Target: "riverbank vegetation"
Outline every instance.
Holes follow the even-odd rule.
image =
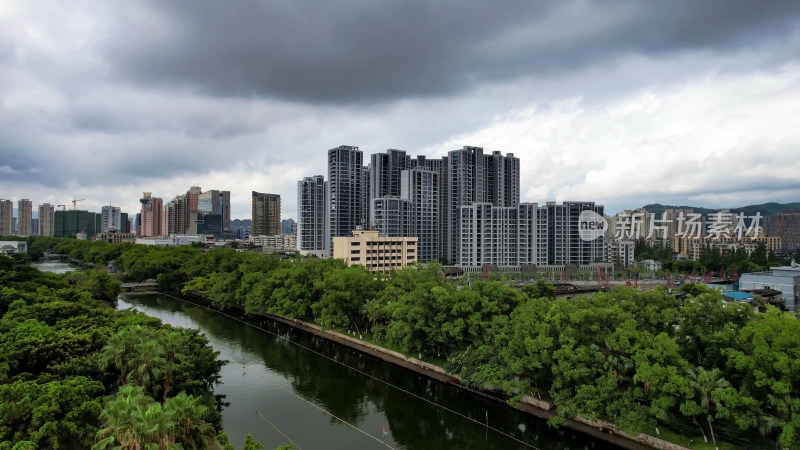
[[[172,443],[188,448],[202,448],[220,424],[219,400],[213,396],[212,385],[217,382],[223,364],[205,338],[194,330],[173,328],[135,311],[117,311],[101,301],[115,301],[121,285],[105,271],[84,271],[61,275],[43,273],[31,267],[18,265],[14,259],[0,256],[0,424],[0,448],[133,448],[144,448],[148,443],[164,449]]]
[[[347,267],[342,261],[299,258],[283,260],[254,253],[222,249],[206,252],[192,247],[162,248],[134,246],[122,251],[114,260],[124,278],[134,281],[155,278],[162,289],[199,295],[218,308],[241,308],[250,313],[270,312],[315,322],[323,327],[347,330],[354,334],[368,333],[379,341],[410,354],[422,354],[447,360],[447,370],[460,375],[472,387],[501,389],[514,402],[526,395],[552,400],[559,414],[550,421],[556,426],[573,417],[608,420],[632,433],[653,431],[666,424],[684,424],[712,443],[721,437],[754,441],[761,436],[778,441],[781,448],[800,447],[800,323],[795,316],[768,307],[766,314],[754,313],[750,305],[723,302],[720,292],[693,285],[684,286],[686,297],[676,296],[661,288],[645,293],[626,288],[571,299],[555,298],[553,288],[543,281],[519,290],[500,281],[478,281],[470,285],[446,279],[437,266],[403,269],[389,276],[373,275],[358,267]]]

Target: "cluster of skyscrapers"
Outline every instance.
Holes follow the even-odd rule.
[[[186,193],[178,195],[164,206],[163,199],[154,196],[149,192],[144,192],[140,199],[141,209],[137,222],[139,236],[148,237],[179,235],[207,235],[219,239],[234,238],[231,228],[230,207],[230,191],[211,190],[204,192],[197,186],[192,186]]]
[[[115,220],[114,224],[120,227],[123,217],[119,212],[119,208],[116,208],[117,213],[113,218],[104,206],[102,214],[90,213],[83,211],[66,210],[66,205],[57,205],[63,210],[56,210],[56,206],[47,203],[39,204],[38,209],[38,216],[33,218],[33,202],[28,199],[20,199],[17,203],[17,218],[13,217],[13,202],[9,200],[0,200],[0,236],[8,236],[12,235],[23,236],[35,235],[67,237],[74,237],[79,231],[88,230],[94,233],[103,227],[108,227],[108,220]],[[127,215],[123,216],[127,224]],[[85,216],[78,213],[86,213]]]
[[[377,230],[382,237],[418,237],[419,261],[441,260],[461,266],[516,266],[530,264],[589,264],[603,259],[603,236],[590,241],[581,239],[579,217],[583,211],[590,210],[601,216],[604,208],[591,202],[565,202],[560,205],[550,202],[545,205],[520,202],[520,160],[512,154],[486,153],[479,147],[467,147],[451,151],[439,160],[423,156],[411,157],[402,150],[391,149],[372,155],[366,165],[361,149],[353,146],[339,146],[328,151],[328,177],[317,175],[304,178],[298,182],[298,247],[301,252],[331,256],[333,237],[350,236],[354,230]]]

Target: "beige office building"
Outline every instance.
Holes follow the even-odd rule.
[[[38,234],[42,236],[54,236],[54,206],[47,203],[39,204],[38,213]]]
[[[362,265],[372,272],[386,272],[399,269],[418,261],[418,237],[379,237],[378,231],[365,231],[357,230],[352,232],[353,237],[333,237],[333,257],[346,260],[349,265]]]

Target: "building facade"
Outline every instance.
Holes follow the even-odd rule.
[[[440,173],[426,165],[421,165],[401,172],[401,181],[400,198],[408,203],[408,236],[414,236],[418,238],[418,261],[435,261],[441,257],[441,217],[440,212],[441,204]]]
[[[773,267],[771,271],[764,272],[748,273],[743,274],[739,281],[739,290],[771,289],[781,291],[781,296],[787,310],[793,312],[800,310],[800,267]]]
[[[604,213],[604,207],[591,202],[564,202],[560,206],[553,202],[547,202],[545,208],[547,208],[548,222],[547,232],[548,240],[548,263],[559,265],[586,265],[605,260],[604,249],[604,236],[600,235],[591,240],[582,239],[581,228],[581,214],[585,211],[591,211],[602,217]]]
[[[372,272],[387,272],[400,269],[417,261],[417,237],[380,237],[378,232],[373,230],[354,230],[351,237],[334,237],[333,242],[333,257],[343,259],[350,265],[359,265],[363,266]]]
[[[197,235],[211,235],[215,238],[233,238],[230,228],[230,191],[209,190],[203,193],[198,196],[197,226]]]
[[[10,200],[0,200],[0,236],[11,236],[13,233],[14,224],[13,223],[13,202]]]
[[[76,238],[80,235],[89,239],[93,237],[97,234],[100,223],[99,214],[83,210],[63,210],[54,212],[54,236],[59,237]]]
[[[776,236],[781,238],[783,249],[793,253],[800,250],[800,211],[794,210],[789,211],[784,211],[767,217],[765,221],[766,229],[766,233],[771,236]]]
[[[281,234],[281,199],[279,195],[252,191],[251,201],[252,203],[252,216],[251,233],[254,235],[276,235]]]
[[[38,213],[38,234],[42,236],[54,236],[54,206],[47,203],[39,204]]]
[[[111,243],[115,243],[130,242],[132,243],[136,241],[137,236],[133,233],[121,231],[112,228],[94,236],[94,241],[103,241]]]
[[[20,199],[18,202],[18,219],[16,231],[16,234],[20,236],[28,236],[33,234],[32,223],[32,202],[28,199]]]

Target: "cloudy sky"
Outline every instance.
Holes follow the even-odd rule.
[[[231,190],[233,217],[249,218],[251,190],[281,194],[284,218],[296,216],[296,181],[306,175],[326,174],[326,150],[341,144],[357,145],[368,154],[395,147],[434,158],[467,144],[516,154],[522,160],[522,198],[526,201],[595,200],[613,211],[655,202],[724,207],[765,201],[800,201],[800,5],[796,2],[737,1],[705,2],[554,1],[550,2],[323,1],[68,1],[0,0],[0,197],[60,204],[77,196],[89,210],[111,202],[135,213],[142,190],[169,200],[196,182],[204,189]]]

